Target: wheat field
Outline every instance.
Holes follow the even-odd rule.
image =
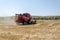
[[[37,21],[37,24],[27,25],[0,25],[0,40],[60,40],[60,20],[39,20],[41,21]]]

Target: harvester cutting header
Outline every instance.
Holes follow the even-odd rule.
[[[23,25],[26,24],[36,24],[36,20],[32,20],[32,16],[28,13],[25,13],[21,14],[16,14],[15,16],[15,20],[17,24],[18,24],[22,23]]]

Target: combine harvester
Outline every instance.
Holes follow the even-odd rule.
[[[25,13],[21,14],[16,14],[15,16],[15,20],[17,24],[18,24],[22,23],[23,25],[28,24],[36,24],[36,20],[32,20],[32,16],[28,13]]]

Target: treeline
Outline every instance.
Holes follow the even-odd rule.
[[[37,20],[60,20],[60,16],[54,16],[52,17],[49,16],[45,17],[32,17],[32,19]]]

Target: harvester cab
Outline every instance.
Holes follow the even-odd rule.
[[[17,24],[21,24],[19,23],[26,24],[36,24],[36,20],[34,20],[33,22],[32,17],[29,13],[25,13],[21,14],[16,14],[15,16],[15,20]]]

